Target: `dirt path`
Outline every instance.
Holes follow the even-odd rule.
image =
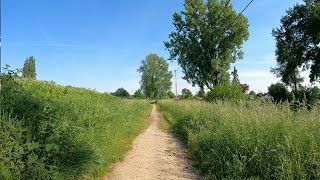
[[[115,165],[112,173],[108,174],[102,179],[109,180],[143,180],[164,179],[168,180],[193,179],[199,179],[195,172],[194,168],[193,168],[185,157],[185,154],[176,138],[175,138],[170,134],[165,133],[159,129],[158,125],[161,119],[156,107],[154,105],[150,118],[151,124],[147,130],[136,138],[133,143],[133,149],[128,153],[123,161]]]

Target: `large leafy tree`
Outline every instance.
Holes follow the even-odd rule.
[[[167,62],[161,57],[155,54],[151,54],[146,57],[146,59],[142,60],[140,67],[138,68],[138,72],[141,73],[141,82],[140,80],[141,89],[146,97],[147,97],[151,99],[157,98],[155,99],[160,98],[166,95],[169,90],[170,92],[172,84],[171,80],[173,76],[171,71],[169,71],[169,66]]]
[[[179,13],[174,13],[173,18],[173,23],[176,30],[169,35],[170,40],[164,43],[170,54],[170,60],[177,60],[179,65],[181,66],[185,75],[184,78],[193,85],[198,85],[202,90],[205,86],[212,90],[214,86],[223,84],[229,81],[230,73],[229,75],[230,64],[243,57],[242,46],[244,41],[248,39],[249,35],[248,28],[249,26],[247,18],[237,13],[230,2],[226,0],[209,0],[205,1],[201,0],[186,0],[184,5],[185,10]]]
[[[22,77],[34,79],[36,79],[36,71],[35,58],[33,56],[29,56],[31,57],[26,58],[23,68],[22,73]]]
[[[272,34],[275,38],[276,42],[276,54],[277,66],[271,70],[275,74],[287,85],[291,86],[296,92],[303,79],[300,75],[301,71],[310,70],[310,81],[313,82],[320,80],[320,0],[304,0],[304,4],[298,4],[288,10],[286,15],[282,17],[280,27],[273,30]]]

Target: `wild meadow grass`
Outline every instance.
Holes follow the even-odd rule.
[[[209,103],[197,101],[180,101],[164,100],[159,102],[160,109],[171,124],[172,130],[181,137],[187,148],[189,154],[195,165],[203,176],[208,179],[299,179],[320,179],[320,110],[315,107],[312,110],[302,109],[294,113],[287,104],[277,106],[271,103],[250,101],[251,102],[221,102]]]
[[[53,83],[22,79],[17,79],[13,81],[9,80],[3,80],[1,97],[0,130],[0,179],[93,179],[98,178],[110,169],[111,165],[115,162],[123,158],[125,152],[131,148],[131,143],[134,138],[148,126],[148,117],[151,107],[147,101],[141,100],[126,100],[113,97],[113,96],[101,94],[91,90],[69,87],[58,86]]]

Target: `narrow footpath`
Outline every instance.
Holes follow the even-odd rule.
[[[114,166],[113,171],[101,178],[107,180],[159,180],[157,179],[170,180],[195,179],[199,179],[195,170],[187,159],[185,154],[178,140],[169,133],[165,133],[159,129],[159,122],[162,120],[158,111],[154,105],[150,118],[151,123],[147,130],[136,138],[133,143],[133,149],[129,151],[123,161],[118,163]]]

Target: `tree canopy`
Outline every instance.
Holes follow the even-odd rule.
[[[181,95],[183,99],[190,99],[194,96],[193,95],[192,93],[189,89],[186,88],[182,89],[182,95]]]
[[[23,68],[22,73],[22,77],[34,79],[36,79],[36,69],[35,58],[33,56],[29,56],[31,57],[26,58]]]
[[[229,81],[230,75],[228,71],[230,68],[230,64],[243,57],[242,46],[244,41],[248,40],[249,34],[248,27],[249,25],[246,17],[237,13],[229,2],[222,0],[209,0],[205,1],[201,0],[186,0],[184,6],[185,10],[179,13],[174,13],[173,18],[173,23],[176,30],[169,35],[170,40],[164,43],[170,54],[170,60],[177,60],[185,75],[184,78],[193,85],[197,85],[200,89],[204,89],[205,86],[212,90],[214,86],[223,84]]]
[[[169,66],[167,62],[161,57],[155,54],[151,54],[146,57],[146,59],[142,60],[140,67],[138,68],[138,72],[141,73],[141,82],[140,80],[141,89],[145,96],[151,99],[155,99],[160,98],[166,95],[169,90],[170,92],[172,84],[171,79],[173,76],[171,71],[169,71]]]
[[[175,98],[175,94],[171,91],[168,91],[167,94],[168,97],[171,98]]]
[[[277,84],[272,84],[268,89],[268,91],[270,95],[276,103],[280,103],[280,102],[288,100],[289,95],[289,91],[287,89],[284,84],[280,83],[275,83]]]
[[[129,97],[130,95],[128,91],[121,87],[122,88],[118,88],[114,93],[110,93],[113,95],[119,97]]]
[[[276,42],[276,54],[277,66],[271,70],[272,72],[281,78],[282,82],[292,87],[297,91],[298,88],[303,79],[300,75],[301,71],[310,70],[310,82],[320,81],[320,0],[304,0],[304,4],[298,4],[288,10],[286,15],[282,17],[280,27],[273,30],[272,34],[275,38]]]

